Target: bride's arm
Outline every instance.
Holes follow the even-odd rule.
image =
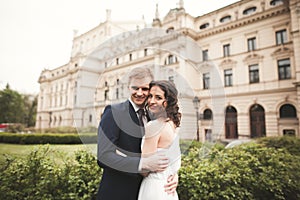
[[[153,129],[153,125],[147,124],[145,128],[145,135],[144,142],[142,148],[142,157],[147,157],[154,154],[155,153],[157,149],[157,145],[159,140],[159,134],[152,134]],[[145,172],[140,174],[145,177],[149,175],[150,172]]]
[[[147,157],[157,152],[158,143],[160,136],[160,132],[154,131],[156,127],[152,127],[155,125],[153,124],[147,124],[147,126],[145,128],[145,134],[144,143],[142,149],[142,155],[143,157]]]

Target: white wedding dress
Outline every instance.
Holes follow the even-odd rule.
[[[160,148],[156,151],[165,151],[166,154],[169,159],[170,163],[168,167],[165,171],[161,172],[151,173],[146,177],[143,179],[139,192],[138,200],[178,200],[178,196],[176,192],[174,195],[170,195],[166,192],[164,187],[167,182],[167,178],[171,175],[177,173],[181,165],[181,153],[179,143],[179,136],[177,133],[176,136],[173,142],[169,148],[167,149]]]

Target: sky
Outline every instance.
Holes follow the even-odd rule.
[[[155,15],[156,3],[158,7],[160,18],[164,17],[170,9],[178,7],[179,0],[75,0],[0,0],[0,90],[4,89],[8,83],[11,89],[27,94],[38,94],[39,90],[39,86],[38,79],[43,69],[54,69],[68,63],[70,58],[73,36],[73,30],[78,30],[78,34],[84,33],[105,21],[106,17],[106,9],[111,9],[111,21],[135,20],[144,18],[147,24],[151,24],[152,20]],[[187,13],[195,17],[226,6],[239,1],[237,0],[184,0],[184,7]]]

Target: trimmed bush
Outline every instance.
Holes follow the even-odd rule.
[[[179,184],[177,190],[181,200],[191,200],[208,199],[217,200],[230,199],[241,200],[263,200],[267,199],[278,200],[296,200],[300,199],[300,158],[296,153],[291,154],[287,149],[285,145],[289,146],[290,142],[284,143],[280,148],[268,147],[261,143],[253,143],[245,144],[229,149],[224,149],[222,145],[204,144],[196,142],[184,141],[180,145],[188,149],[182,157],[182,166],[179,172]],[[64,164],[56,165],[47,155],[49,151],[48,145],[44,145],[31,152],[31,154],[21,159],[16,159],[7,157],[6,163],[0,166],[0,199],[10,200],[21,199],[31,200],[48,199],[76,199],[80,200],[91,199],[95,199],[97,190],[102,173],[101,169],[97,164],[96,158],[91,154],[84,151],[80,151],[76,153],[75,163],[67,159]]]
[[[93,134],[80,134],[82,135],[76,134],[33,134],[5,133],[0,133],[0,143],[4,143],[23,144],[68,144],[97,143],[97,135]]]
[[[16,160],[11,158],[7,158],[6,165],[0,167],[0,171],[1,175],[0,180],[0,199],[11,200],[19,199],[34,200],[41,200],[64,199],[72,200],[73,199],[88,200],[95,199],[100,180],[102,174],[102,170],[97,164],[96,158],[92,155],[84,151],[78,151],[76,154],[76,162],[74,163],[70,162],[70,160],[66,160],[64,164],[59,166],[55,165],[53,161],[51,161],[47,155],[49,152],[49,147],[46,145],[38,148],[33,151],[25,158]]]
[[[287,150],[291,154],[300,156],[300,139],[293,136],[285,136],[281,137],[266,137],[258,139],[257,142],[263,145],[263,146],[270,147],[277,149],[283,149]]]
[[[41,132],[46,133],[78,133],[77,129],[74,127],[57,127],[53,128],[50,128],[42,129]]]
[[[181,200],[217,199],[246,199],[250,200],[279,199],[286,199],[293,200],[300,199],[300,157],[291,154],[282,149],[277,149],[265,147],[254,143],[252,144],[247,144],[234,148],[221,150],[213,149],[209,155],[203,157],[200,149],[192,148],[187,156],[183,156],[182,163],[183,163],[179,173],[179,178],[180,182],[178,188],[178,192]]]

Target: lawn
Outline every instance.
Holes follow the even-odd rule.
[[[85,145],[81,144],[77,145],[59,145],[49,144],[45,146],[49,146],[49,153],[45,156],[48,156],[55,161],[55,163],[59,164],[70,158],[72,160],[74,160],[74,156],[76,151],[82,150],[86,150],[95,153],[96,145],[97,144],[89,144]],[[4,162],[5,162],[6,157],[12,157],[16,158],[25,157],[30,154],[30,152],[37,148],[39,148],[46,145],[28,145],[8,144],[0,143],[0,165]]]

